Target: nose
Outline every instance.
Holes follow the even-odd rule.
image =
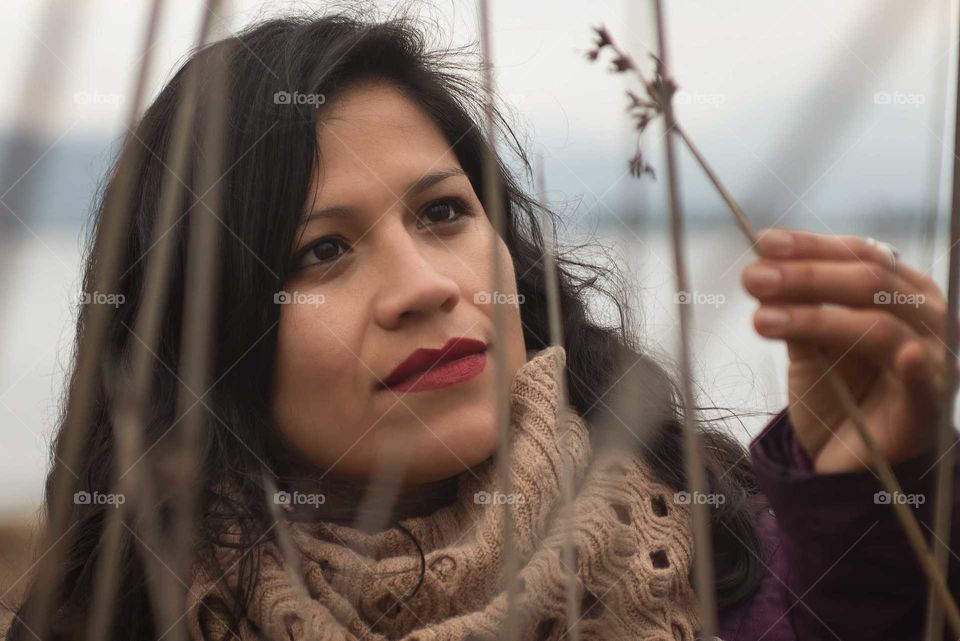
[[[412,237],[408,229],[394,228],[388,241],[383,244],[383,251],[379,252],[381,257],[381,280],[379,293],[374,311],[375,321],[385,329],[395,329],[410,317],[427,316],[438,311],[451,311],[460,299],[460,289],[458,283],[438,269],[437,258],[429,255],[437,252],[424,243],[438,243],[436,239],[425,241]]]

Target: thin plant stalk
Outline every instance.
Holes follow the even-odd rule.
[[[949,260],[947,284],[946,357],[944,377],[945,385],[945,401],[938,425],[933,537],[932,541],[934,562],[942,576],[948,576],[949,548],[947,542],[950,538],[953,503],[953,489],[955,457],[951,450],[954,444],[955,432],[952,424],[958,386],[957,357],[960,338],[958,299],[958,287],[960,283],[960,194],[960,160],[957,155],[960,150],[960,59],[958,57],[955,105],[954,142],[952,190],[949,247]],[[927,597],[926,640],[931,641],[942,639],[944,611],[932,593]]]
[[[186,174],[189,167],[189,153],[193,130],[195,105],[199,91],[201,68],[195,66],[188,70],[175,114],[167,173],[163,178],[159,206],[159,216],[153,230],[154,248],[146,257],[146,270],[142,292],[144,298],[135,319],[131,342],[131,370],[113,409],[114,436],[117,443],[117,466],[121,473],[117,488],[127,490],[124,505],[131,503],[140,524],[138,542],[143,549],[142,556],[148,576],[151,600],[158,613],[157,620],[174,641],[187,638],[180,620],[183,601],[182,580],[159,556],[166,547],[155,509],[157,495],[151,469],[144,473],[139,467],[144,446],[146,411],[160,336],[162,315],[165,309],[174,254],[176,233],[168,233],[177,223],[176,217],[184,187],[180,177]],[[198,49],[206,43],[214,15],[221,4],[217,0],[205,2],[197,40]],[[123,513],[118,509],[107,518],[121,518]]]
[[[277,492],[277,487],[268,470],[264,469],[261,472],[262,483],[264,490],[264,497],[269,511],[277,527],[277,543],[284,561],[284,567],[291,584],[294,588],[300,601],[306,603],[310,602],[311,598],[303,577],[304,575],[300,556],[297,552],[296,547],[279,507],[274,498]]]
[[[103,556],[100,557],[94,577],[94,594],[86,637],[90,641],[101,641],[107,637],[107,630],[118,585],[116,579],[122,548],[122,514],[115,514],[108,518],[103,532]],[[135,81],[134,96],[127,118],[128,129],[132,130],[136,125],[136,121],[142,108],[146,91],[146,80],[152,65],[153,53],[163,6],[163,0],[154,0],[147,18],[145,34],[142,48],[143,54],[140,60],[140,67]],[[141,158],[144,152],[140,146],[135,146]]]
[[[387,525],[391,514],[397,502],[403,479],[410,462],[411,454],[404,445],[399,445],[390,451],[381,453],[381,461],[370,478],[353,527],[363,532],[377,532]]]
[[[496,130],[493,112],[493,104],[495,93],[489,7],[489,0],[479,0],[478,10],[479,16],[485,123],[488,141],[483,161],[484,203],[496,233],[492,235],[491,250],[493,285],[497,292],[501,291],[504,278],[500,264],[500,243],[505,231],[502,188],[498,170],[496,150]],[[510,434],[510,384],[506,367],[506,321],[497,296],[493,294],[494,337],[491,350],[494,363],[496,422],[498,431],[497,472],[502,494],[508,497],[512,492]],[[504,579],[506,583],[506,612],[499,638],[514,641],[518,636],[517,592],[518,556],[514,539],[512,507],[509,501],[503,501],[502,508]]]
[[[83,336],[78,337],[76,368],[70,384],[62,428],[63,437],[57,448],[53,491],[48,505],[43,547],[47,552],[39,561],[34,581],[36,600],[29,602],[24,614],[24,624],[40,641],[49,638],[52,604],[63,587],[59,579],[65,552],[74,541],[73,524],[67,525],[77,480],[71,471],[80,455],[93,411],[94,387],[98,379],[97,371],[106,342],[110,318],[108,305],[92,305],[86,310],[88,314]],[[146,151],[134,144],[127,144],[117,172],[115,186],[106,196],[103,218],[97,230],[95,249],[98,258],[93,268],[92,278],[94,291],[115,292],[118,288],[123,242],[130,224],[136,184],[135,170]],[[135,126],[146,96],[146,80],[152,65],[154,45],[162,0],[155,0],[147,20],[143,49],[126,120],[128,130]],[[93,620],[97,629],[106,614],[99,613],[113,600],[107,595],[94,600]],[[108,541],[115,541],[120,533],[118,520],[104,529]],[[107,548],[111,554],[117,551],[117,544]]]
[[[556,261],[554,232],[551,218],[544,213],[541,219],[544,232],[544,264],[550,344],[565,347],[563,329]],[[566,615],[569,627],[566,632],[572,641],[580,641],[580,606],[577,596],[577,569],[575,565],[574,527],[566,527],[561,552],[562,564],[569,574],[566,586]],[[572,524],[576,522],[574,499],[574,482],[572,465],[562,465],[560,470],[561,500],[561,513]],[[556,373],[559,383],[558,406],[558,441],[561,447],[561,454],[569,431],[568,408],[568,394],[566,378],[566,366]],[[538,157],[537,169],[539,198],[542,203],[546,203],[546,184],[542,157]]]
[[[223,201],[222,178],[225,165],[226,125],[229,120],[229,62],[234,44],[230,43],[217,50],[203,70],[204,77],[208,78],[209,98],[203,103],[204,115],[202,160],[198,179],[199,205],[192,210],[189,217],[190,232],[188,241],[185,274],[185,298],[183,310],[183,331],[180,349],[180,387],[176,416],[181,417],[172,436],[175,440],[174,455],[167,461],[172,468],[169,478],[175,482],[173,494],[176,498],[173,523],[173,568],[189,584],[194,546],[195,516],[201,479],[198,456],[204,428],[209,426],[206,406],[197,402],[211,385],[214,333],[217,314],[218,284],[220,270],[219,241]]]
[[[690,305],[679,304],[681,385],[684,429],[684,466],[687,483],[693,495],[706,495],[708,487],[700,433],[692,419],[693,394],[689,332],[690,324]],[[694,547],[694,583],[700,606],[700,636],[712,640],[717,629],[717,610],[714,580],[712,543],[710,536],[710,523],[709,504],[699,501],[691,501]],[[678,172],[672,135],[675,125],[672,98],[669,94],[663,104],[665,135],[664,141],[672,240],[677,292],[688,292],[686,272],[684,219],[678,183]],[[669,51],[666,36],[665,18],[661,0],[655,0],[654,4],[661,77],[667,78]]]

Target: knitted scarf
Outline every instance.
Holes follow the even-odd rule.
[[[283,520],[301,567],[291,573],[276,541],[265,537],[250,553],[259,555],[259,575],[238,633],[242,641],[261,639],[281,640],[440,641],[496,639],[507,614],[507,589],[503,570],[502,509],[511,510],[513,541],[519,569],[514,590],[519,638],[550,641],[566,637],[567,585],[576,571],[579,637],[585,641],[613,639],[692,641],[699,628],[695,595],[689,581],[693,558],[689,506],[675,501],[673,489],[659,482],[635,449],[592,446],[586,424],[570,405],[565,413],[568,432],[561,443],[558,417],[559,381],[567,357],[562,347],[552,346],[537,352],[518,370],[511,384],[512,491],[506,498],[500,491],[493,457],[457,479],[457,500],[429,514],[399,521],[420,543],[426,566],[410,537],[396,526],[372,534],[344,525]],[[224,625],[232,587],[236,586],[235,557],[225,555],[219,577],[198,568],[188,596],[188,629],[193,641],[234,638]],[[561,466],[572,465],[575,493],[572,519],[561,514]],[[566,530],[573,527],[574,564],[568,570],[561,560]]]

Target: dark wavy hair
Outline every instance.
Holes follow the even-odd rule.
[[[483,162],[488,150],[474,49],[430,46],[431,25],[404,13],[380,20],[350,9],[331,15],[269,19],[193,53],[159,93],[121,149],[99,195],[86,256],[84,287],[92,292],[94,266],[102,247],[96,246],[108,196],[117,188],[117,171],[128,147],[142,145],[151,151],[138,157],[134,217],[122,247],[120,292],[126,301],[111,312],[107,342],[97,373],[93,417],[82,446],[77,490],[109,493],[116,456],[110,408],[116,400],[117,384],[132,347],[130,331],[141,303],[146,254],[152,245],[176,110],[188,71],[215,55],[227,56],[231,112],[227,122],[223,212],[213,380],[218,381],[205,403],[209,408],[199,454],[202,488],[195,519],[199,530],[197,558],[206,558],[219,541],[224,517],[243,523],[242,546],[250,546],[268,532],[272,520],[264,496],[260,462],[277,460],[277,445],[270,404],[279,309],[272,294],[282,289],[311,178],[320,161],[316,132],[318,112],[312,104],[275,106],[274,93],[284,91],[333,96],[361,78],[394,82],[429,115],[445,135],[481,201],[485,193]],[[571,249],[558,252],[559,292],[570,404],[592,425],[610,422],[607,394],[626,370],[642,374],[647,403],[644,454],[665,483],[683,489],[682,416],[674,377],[633,336],[625,279],[615,267],[594,265]],[[723,608],[756,591],[762,572],[754,517],[763,503],[743,447],[712,420],[693,418],[704,439],[710,489],[728,498],[711,512],[718,600]],[[526,349],[546,348],[549,336],[541,211],[557,233],[558,216],[526,193],[501,156],[497,158],[498,178],[505,197],[505,241],[515,265]],[[96,567],[108,506],[72,506],[68,524],[76,528],[61,571],[50,624],[53,639],[78,639],[89,617]],[[162,325],[146,425],[145,446],[158,443],[177,416],[177,392],[188,236],[185,217],[170,233],[176,234],[176,255]],[[111,637],[130,641],[156,638],[156,621],[151,611],[145,569],[129,532],[125,530]],[[249,554],[243,556],[231,626],[241,616],[258,573]],[[500,108],[494,111],[497,133],[531,175],[529,158]],[[190,155],[199,158],[210,85],[200,82]],[[31,637],[20,618],[38,589],[33,580],[7,634],[8,641],[25,641]],[[597,295],[610,299],[616,312],[612,325],[599,323],[589,312],[588,301]],[[82,342],[89,323],[87,306],[80,306],[74,350]],[[46,482],[46,507],[50,504],[59,468],[55,465]],[[242,491],[239,501],[223,495],[224,481]],[[63,445],[63,412],[53,452]],[[183,180],[196,190],[196,166]],[[151,469],[158,447],[142,463]],[[73,387],[77,374],[75,361],[69,376]],[[187,197],[178,214],[187,214]]]

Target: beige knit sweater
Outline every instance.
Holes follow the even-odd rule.
[[[520,560],[517,602],[520,638],[547,641],[565,637],[567,572],[560,560],[567,520],[557,515],[561,500],[561,465],[573,464],[576,491],[574,532],[580,639],[691,641],[699,628],[695,596],[688,579],[693,559],[689,506],[675,503],[673,489],[658,482],[636,452],[591,446],[585,424],[570,406],[567,415],[569,432],[562,443],[558,439],[558,380],[566,359],[562,347],[549,347],[535,354],[518,370],[511,385],[512,495],[513,537]],[[437,641],[495,639],[506,614],[506,592],[502,572],[502,501],[482,501],[499,492],[493,457],[458,480],[457,501],[430,514],[400,521],[419,540],[427,561],[422,586],[410,597],[420,578],[421,559],[409,537],[396,527],[370,534],[348,526],[284,521],[298,552],[302,576],[287,571],[277,544],[263,541],[251,553],[260,555],[261,572],[240,630],[241,640],[372,640]],[[192,640],[230,638],[223,623],[230,585],[235,585],[233,558],[226,555],[220,582],[198,570],[189,595],[188,626]]]

